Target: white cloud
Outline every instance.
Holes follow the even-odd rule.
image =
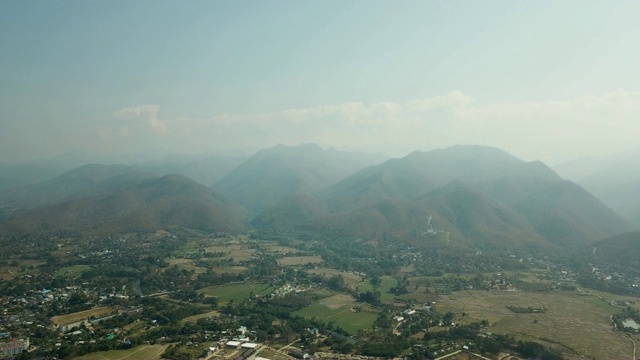
[[[507,103],[482,103],[470,96],[456,91],[439,96],[407,102],[381,102],[369,104],[356,102],[300,108],[260,114],[223,114],[205,118],[158,119],[158,105],[150,105],[127,108],[114,112],[116,118],[129,120],[142,119],[153,132],[147,135],[172,133],[170,139],[163,137],[163,144],[175,151],[203,151],[230,148],[263,148],[279,143],[292,144],[315,142],[326,146],[383,151],[397,155],[417,149],[429,149],[463,143],[483,144],[499,147],[527,160],[540,159],[550,162],[596,153],[611,152],[634,146],[640,136],[640,94],[620,90],[606,95],[594,95],[562,101]],[[134,132],[128,127],[123,136]]]
[[[141,119],[146,121],[149,128],[158,133],[165,133],[167,130],[166,124],[158,118],[159,105],[144,105],[142,106],[132,107],[121,109],[115,112],[114,115],[117,119],[126,120],[136,120]]]

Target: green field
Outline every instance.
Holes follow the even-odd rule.
[[[322,299],[303,309],[297,311],[292,314],[308,318],[316,317],[326,322],[332,321],[338,326],[350,333],[354,334],[361,330],[370,328],[377,317],[377,314],[366,311],[371,311],[367,305],[356,302],[351,296],[344,294],[340,294]],[[353,307],[359,304],[365,311],[354,312]]]
[[[70,266],[64,267],[58,270],[54,273],[54,277],[77,277],[89,269],[90,269],[90,266],[86,265],[73,265],[75,266]]]
[[[358,292],[375,291],[380,291],[381,295],[380,299],[385,302],[393,300],[395,295],[390,292],[390,289],[397,286],[397,280],[390,276],[381,276],[381,284],[375,289],[368,280],[363,282],[358,288]]]
[[[241,301],[249,298],[251,293],[263,296],[271,293],[275,288],[267,284],[227,284],[223,285],[220,285],[208,287],[198,291],[208,296],[212,296],[217,297],[220,304],[225,304],[233,300],[235,302]]]
[[[125,359],[130,360],[136,359],[137,360],[157,360],[161,359],[161,355],[168,345],[145,345],[143,346],[139,346],[135,348],[127,350],[114,350],[103,352],[98,352],[85,355],[84,356],[75,358],[81,360],[121,360]]]

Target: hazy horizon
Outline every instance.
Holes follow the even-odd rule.
[[[84,1],[56,2],[1,2],[0,13],[0,161],[19,161],[56,156],[72,151],[100,154],[212,153],[232,149],[252,151],[281,144],[316,143],[324,147],[401,156],[415,150],[429,150],[459,144],[474,144],[498,147],[522,159],[555,164],[582,157],[615,153],[635,147],[640,134],[640,70],[640,48],[634,45],[640,36],[639,2],[551,2],[517,3],[506,1],[474,2],[307,2],[283,1],[275,3],[229,2]]]

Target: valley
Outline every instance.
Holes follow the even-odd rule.
[[[614,359],[634,357],[640,319],[640,267],[635,256],[640,239],[631,225],[579,186],[561,178],[541,162],[526,163],[496,148],[460,146],[429,152],[421,152],[371,165],[372,157],[323,150],[313,145],[293,147],[278,146],[258,152],[209,187],[181,175],[155,175],[130,166],[85,166],[13,193],[0,194],[6,203],[0,223],[0,332],[24,348],[17,358],[65,358],[236,359],[341,358],[472,359],[477,358]]]
[[[290,239],[261,239],[257,234],[216,237],[190,229],[179,228],[152,234],[127,234],[115,239],[96,237],[44,239],[33,238],[29,249],[15,250],[10,258],[2,261],[2,273],[13,277],[2,283],[4,330],[32,335],[33,353],[70,357],[116,349],[121,354],[138,354],[144,346],[164,346],[154,356],[177,358],[196,358],[228,338],[245,338],[277,351],[295,339],[302,350],[323,353],[357,353],[384,358],[390,356],[435,357],[467,347],[473,352],[496,358],[506,353],[516,354],[529,342],[544,344],[547,350],[570,359],[583,357],[598,359],[631,357],[638,331],[624,332],[615,328],[611,318],[627,309],[639,311],[640,277],[616,272],[617,280],[634,284],[623,293],[616,295],[585,287],[582,270],[560,259],[536,254],[494,256],[443,249],[437,257],[431,251],[380,241],[377,245],[380,258],[390,260],[363,272],[359,261],[371,261],[370,248],[347,242],[323,243]],[[598,272],[601,285],[609,283],[611,275],[603,269]],[[208,358],[227,358],[223,348],[209,353]],[[36,252],[47,262],[34,264],[30,259]],[[243,327],[250,329],[243,335],[234,330]]]

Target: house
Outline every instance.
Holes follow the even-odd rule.
[[[241,343],[238,341],[232,341],[234,340],[226,342],[226,346],[227,348],[231,348],[240,349],[240,347]]]
[[[29,345],[30,345],[29,338],[25,339],[19,339],[11,338],[8,342],[4,342],[0,343],[0,358],[9,358],[20,354],[24,351],[28,349]]]
[[[242,344],[241,347],[243,349],[249,349],[254,350],[258,348],[259,344],[247,342],[247,343]]]
[[[398,322],[400,322],[404,320],[404,317],[400,316],[394,316],[394,318],[393,319]]]

